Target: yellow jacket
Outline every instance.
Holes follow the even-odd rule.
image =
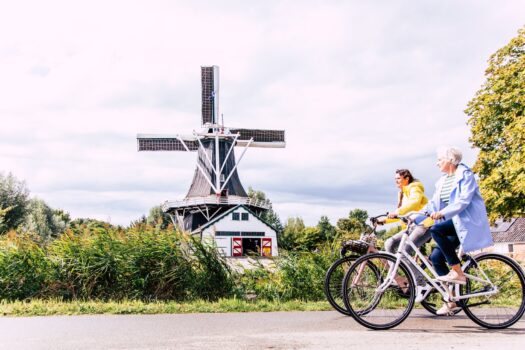
[[[424,195],[424,187],[422,183],[416,180],[406,186],[402,188],[403,197],[401,202],[401,206],[395,211],[399,215],[404,215],[412,211],[418,211],[422,209],[428,202],[428,198]],[[398,221],[398,219],[387,219],[385,223],[390,223]],[[427,224],[427,220],[425,220],[425,224]]]
[[[424,187],[422,183],[418,181],[413,181],[413,182],[402,188],[403,196],[402,200],[401,205],[397,210],[397,215],[404,215],[409,212],[414,211],[418,211],[422,209],[428,202],[428,198],[424,195]]]

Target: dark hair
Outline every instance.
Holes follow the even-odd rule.
[[[408,169],[397,169],[395,173],[399,175],[403,178],[408,178],[408,182],[409,184],[416,180]],[[399,191],[398,196],[398,208],[401,207],[403,198],[403,191]]]
[[[397,171],[396,169],[396,174],[398,174],[402,177],[404,178],[408,178],[408,182],[409,184],[416,180],[408,169],[398,169]]]

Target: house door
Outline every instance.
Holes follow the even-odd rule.
[[[242,238],[243,256],[261,256],[261,239],[259,238]]]

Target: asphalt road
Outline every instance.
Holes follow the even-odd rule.
[[[512,350],[525,348],[525,318],[507,330],[492,331],[480,328],[463,315],[442,318],[431,316],[423,310],[414,310],[409,318],[399,327],[386,331],[374,331],[363,328],[351,319],[334,312],[289,312],[157,315],[105,315],[13,318],[0,316],[0,349],[32,349],[186,349],[364,349],[368,350],[383,349],[495,349]]]

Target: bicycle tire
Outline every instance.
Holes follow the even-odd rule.
[[[330,305],[337,311],[346,316],[352,316],[346,309],[344,305],[342,283],[346,272],[345,268],[350,266],[360,255],[349,255],[336,260],[327,271],[324,283],[324,292]]]
[[[366,254],[356,260],[350,267],[344,278],[343,285],[343,300],[346,308],[358,323],[368,328],[376,330],[383,330],[392,328],[403,322],[409,315],[414,305],[415,297],[415,286],[414,279],[409,269],[404,262],[400,262],[396,271],[396,275],[405,277],[408,283],[406,292],[396,286],[389,286],[382,293],[378,293],[377,289],[387,278],[391,267],[396,261],[396,257],[392,255],[383,253]]]
[[[465,270],[466,274],[477,276],[483,276],[482,271],[486,274],[493,284],[498,288],[498,293],[487,296],[472,297],[463,301],[463,308],[467,316],[474,322],[483,327],[491,329],[501,329],[509,327],[516,323],[523,315],[525,311],[525,276],[520,266],[512,259],[504,255],[493,253],[481,254],[473,258]],[[464,295],[473,293],[477,291],[489,291],[491,286],[484,285],[468,277],[466,285],[460,288],[460,294]]]

